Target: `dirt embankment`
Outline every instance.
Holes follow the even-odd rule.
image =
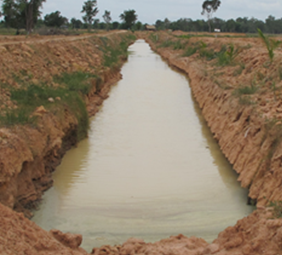
[[[259,38],[223,38],[197,37],[182,39],[183,35],[177,33],[169,38],[168,35],[159,34],[160,43],[154,43],[149,39],[151,47],[156,51],[172,66],[186,73],[190,80],[190,84],[193,94],[200,106],[203,115],[220,146],[222,151],[239,175],[238,179],[242,186],[249,189],[249,197],[259,205],[266,205],[270,201],[282,201],[282,93],[282,53],[281,49],[275,50],[275,57],[271,63],[265,46]],[[182,56],[189,47],[198,49],[195,53],[188,57]],[[181,46],[175,47],[176,43],[183,44],[188,43],[183,50],[177,50]],[[167,46],[169,40],[175,41],[171,48]]]
[[[202,239],[193,237],[189,238],[180,235],[151,244],[135,239],[129,240],[119,247],[104,246],[97,249],[93,249],[92,253],[98,255],[111,254],[115,255],[124,254],[174,254],[203,255],[212,254],[223,255],[228,254],[245,255],[266,254],[271,255],[282,254],[282,175],[282,146],[281,142],[282,120],[282,99],[281,95],[282,85],[281,49],[276,50],[274,59],[270,62],[265,46],[258,38],[219,38],[192,36],[182,33],[142,33],[139,38],[145,38],[150,44],[153,50],[160,54],[171,66],[185,72],[189,78],[192,91],[210,128],[218,142],[223,152],[239,175],[238,179],[244,187],[250,188],[249,195],[253,202],[257,202],[258,209],[248,216],[238,221],[236,225],[228,228],[221,232],[211,245]],[[274,201],[273,207],[264,207],[270,201]]]
[[[37,37],[15,42],[1,38],[0,93],[1,112],[0,144],[0,202],[5,205],[17,211],[24,212],[26,216],[31,216],[29,209],[34,207],[44,191],[52,185],[52,178],[51,174],[59,163],[66,150],[77,143],[80,138],[78,133],[81,125],[85,123],[85,129],[87,129],[87,116],[81,114],[87,109],[89,116],[94,115],[105,98],[112,84],[121,78],[119,68],[124,60],[124,56],[120,55],[121,51],[114,52],[112,45],[127,44],[131,42],[127,33],[111,33],[113,34],[95,36],[91,35],[74,37],[56,38]],[[88,89],[84,94],[77,90],[78,84],[69,83],[73,86],[65,89],[64,81],[60,83],[60,75],[65,74],[74,74],[78,74],[74,77],[85,75],[81,91]],[[22,125],[23,114],[27,115],[27,125]],[[109,59],[105,67],[105,53]],[[62,94],[50,98],[49,94],[55,96],[57,92]],[[19,99],[15,100],[17,94],[19,94]],[[27,102],[21,103],[25,97]],[[35,91],[31,96],[29,91]],[[78,93],[82,100],[77,98]],[[83,106],[83,100],[87,106]],[[27,109],[27,113],[22,110]],[[73,79],[71,75],[69,80]],[[81,109],[77,111],[76,107]]]

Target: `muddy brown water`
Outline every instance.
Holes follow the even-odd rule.
[[[211,242],[223,230],[251,212],[253,208],[247,205],[247,190],[241,188],[237,180],[237,175],[223,155],[208,128],[191,94],[188,81],[185,76],[173,70],[142,40],[139,40],[129,48],[130,53],[128,62],[122,68],[123,79],[111,90],[109,99],[105,101],[99,113],[92,119],[89,137],[67,153],[54,175],[54,186],[44,195],[40,210],[36,211],[33,221],[46,230],[55,228],[65,232],[79,233],[83,235],[83,247],[89,251],[93,248],[106,244],[119,244],[131,237],[141,238],[150,243],[180,233],[185,235],[201,237]]]

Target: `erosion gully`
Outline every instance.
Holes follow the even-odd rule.
[[[170,68],[143,40],[139,40],[129,48],[130,53],[128,61],[122,68],[123,79],[111,90],[109,99],[105,101],[100,111],[91,121],[91,128],[88,138],[68,152],[54,174],[54,186],[45,194],[39,210],[35,212],[33,221],[46,230],[55,228],[65,232],[79,233],[83,235],[82,247],[88,250],[106,244],[119,244],[134,236],[152,242],[181,233],[185,235],[201,237],[208,241],[215,239],[220,231],[231,225],[235,224],[237,220],[251,213],[254,208],[247,205],[247,190],[241,188],[237,180],[237,175],[223,155],[209,130],[191,93],[187,77]]]

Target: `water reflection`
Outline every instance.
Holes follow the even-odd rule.
[[[252,208],[246,205],[247,193],[236,181],[237,176],[221,153],[210,132],[200,114],[200,110],[191,95],[187,80],[184,76],[170,69],[159,56],[153,53],[144,41],[140,40],[130,47],[131,54],[128,61],[122,69],[123,79],[111,90],[110,97],[92,121],[89,139],[80,143],[78,147],[68,152],[63,161],[54,174],[55,183],[53,188],[45,194],[41,210],[36,213],[34,221],[46,229],[57,228],[66,232],[82,233],[84,237],[83,246],[87,249],[104,244],[118,244],[133,236],[145,239],[147,241],[154,241],[181,233],[188,236],[195,235],[211,241],[225,228],[251,212]]]

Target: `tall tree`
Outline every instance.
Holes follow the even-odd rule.
[[[137,19],[137,15],[135,14],[135,10],[130,10],[126,11],[123,11],[125,12],[120,15],[120,19],[124,22],[124,28],[127,29],[131,29]]]
[[[30,33],[34,26],[37,21],[37,20],[41,13],[39,10],[42,6],[43,2],[47,1],[45,0],[4,0],[2,4],[2,9],[6,25],[9,27],[10,26],[14,27],[18,29],[21,27],[25,26],[27,33]]]
[[[103,18],[106,24],[107,30],[109,30],[109,26],[112,19],[110,15],[111,15],[110,11],[105,10],[105,14],[104,12]]]
[[[90,31],[93,20],[93,18],[97,15],[98,11],[98,8],[96,7],[97,3],[97,0],[89,0],[85,2],[84,3],[81,13],[85,13],[85,15],[83,17],[84,22],[88,25],[88,30]]]
[[[45,0],[16,0],[18,4],[18,7],[24,18],[26,27],[26,30],[28,34],[31,32],[38,19],[39,18],[41,13],[39,9],[42,7],[43,2],[47,1]]]
[[[201,14],[204,15],[206,15],[208,19],[209,31],[210,33],[211,31],[211,26],[210,21],[214,12],[217,10],[221,3],[221,1],[217,0],[207,0],[205,1],[204,1],[202,5],[202,9],[203,9]]]

